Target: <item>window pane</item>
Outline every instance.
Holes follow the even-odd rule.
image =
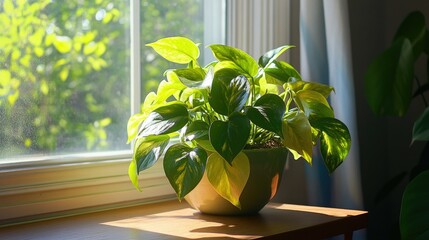
[[[127,144],[126,127],[130,113],[130,2],[121,0],[66,1],[54,0],[0,0],[0,23],[2,28],[0,38],[0,159],[28,156],[39,156],[130,149]],[[154,91],[161,80],[165,69],[175,67],[155,55],[153,51],[143,45],[164,37],[177,35],[186,36],[206,46],[211,39],[204,39],[204,31],[210,31],[214,29],[204,29],[207,21],[213,21],[213,18],[207,18],[207,4],[219,4],[221,0],[141,0],[140,4],[141,26],[141,46],[142,99],[149,91]],[[216,17],[218,22],[223,22],[224,15]],[[200,59],[205,59],[203,50]]]
[[[145,46],[145,44],[153,42],[161,38],[176,36],[182,36],[190,38],[196,43],[200,43],[203,49],[210,39],[204,39],[204,31],[209,31],[212,29],[204,29],[204,2],[211,2],[202,0],[178,0],[174,1],[168,0],[144,0],[141,4],[141,38],[142,46],[141,50],[142,68],[142,77],[143,81],[142,88],[142,94],[143,98],[151,91],[156,91],[158,84],[163,78],[164,70],[178,67],[165,60],[154,52],[151,48]],[[200,60],[204,58],[202,50]],[[206,19],[211,22],[214,19]],[[219,16],[219,21],[223,16]]]
[[[23,155],[40,155],[123,149],[127,149],[125,132],[127,120],[130,114],[129,89],[130,84],[129,59],[129,1],[117,0],[72,1],[48,0],[0,0],[0,24],[2,28],[0,38],[0,158],[13,157]]]

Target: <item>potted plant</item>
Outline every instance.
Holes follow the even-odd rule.
[[[422,141],[426,142],[419,161],[411,170],[399,174],[387,182],[377,195],[376,200],[378,202],[399,185],[405,177],[409,175],[409,181],[402,197],[399,223],[401,238],[406,239],[427,239],[429,235],[429,189],[427,185],[429,180],[429,107],[425,94],[429,89],[429,81],[421,82],[414,69],[420,57],[425,57],[427,62],[427,71],[429,75],[429,31],[426,25],[425,16],[419,11],[413,11],[407,15],[398,28],[391,45],[374,59],[368,67],[365,77],[365,91],[367,100],[372,111],[379,116],[405,116],[414,98],[421,98],[425,106],[420,115],[414,122],[411,144],[417,141]]]
[[[134,153],[129,169],[129,176],[134,186],[138,188],[138,174],[151,166],[162,157],[165,173],[179,200],[186,198],[191,205],[206,213],[223,214],[246,214],[258,212],[273,196],[276,192],[288,152],[292,153],[294,159],[302,158],[311,164],[314,145],[319,145],[327,170],[331,173],[341,164],[348,154],[352,142],[347,126],[334,117],[334,113],[327,99],[334,89],[329,86],[302,80],[300,74],[289,64],[283,61],[278,61],[278,57],[293,46],[283,46],[267,52],[257,61],[243,51],[229,46],[217,44],[208,46],[218,60],[202,67],[198,61],[199,53],[199,45],[184,37],[168,37],[149,44],[158,54],[173,63],[183,64],[183,68],[167,69],[157,91],[148,94],[142,105],[141,112],[132,116],[128,124],[128,141],[134,141]],[[260,190],[250,184],[260,185]],[[197,193],[202,189],[205,193]]]

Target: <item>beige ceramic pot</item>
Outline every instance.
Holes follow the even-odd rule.
[[[242,193],[240,198],[241,210],[219,195],[207,179],[206,173],[200,182],[185,198],[190,205],[203,213],[221,215],[248,215],[257,213],[273,198],[277,191],[286,161],[288,152],[285,148],[278,148],[274,149],[261,149],[243,150],[249,159],[250,165],[250,176]]]

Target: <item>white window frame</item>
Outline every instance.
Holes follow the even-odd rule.
[[[128,177],[128,166],[132,155],[130,151],[122,151],[95,153],[85,153],[67,156],[43,157],[26,158],[21,161],[0,164],[0,226],[37,220],[104,210],[147,203],[175,198],[174,192],[164,174],[161,161],[140,176],[142,192],[137,191],[131,183]],[[209,1],[205,0],[204,18],[217,20],[222,12],[227,14],[227,30],[223,21],[205,21],[205,28],[212,31],[205,31],[205,39],[211,39],[212,44],[221,42],[226,37],[216,33],[227,32],[226,42],[249,52],[254,56],[258,56],[263,52],[280,45],[287,44],[289,39],[289,32],[282,22],[289,22],[289,0],[255,0],[251,3],[247,0],[222,1],[214,0]],[[140,26],[139,0],[131,0],[131,85],[132,113],[139,112],[141,95],[138,90],[140,86],[140,55],[135,53],[140,53]],[[210,60],[212,54],[205,54],[205,62]]]

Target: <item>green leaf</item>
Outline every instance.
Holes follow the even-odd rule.
[[[188,141],[192,140],[196,142],[199,146],[203,148],[207,151],[212,152],[216,151],[211,144],[209,137],[209,125],[205,122],[201,120],[197,120],[197,121],[192,122],[188,127],[185,134],[185,140]]]
[[[141,190],[139,186],[138,177],[138,173],[137,166],[135,161],[131,161],[128,170],[128,175],[130,179],[130,180],[134,186],[138,191],[142,191]]]
[[[278,96],[273,94],[266,94],[261,97],[255,102],[254,106],[246,109],[246,114],[253,123],[258,126],[269,131],[274,132],[280,136],[282,136],[282,119],[286,109],[285,104],[282,99]]]
[[[250,93],[250,85],[246,77],[241,75],[231,79],[228,77],[221,76],[216,73],[212,84],[211,93],[209,100],[210,104],[215,111],[221,114],[229,116],[231,114],[239,111],[243,108],[246,103]]]
[[[294,67],[287,63],[282,61],[273,61],[271,64],[264,68],[264,72],[268,83],[274,84],[281,85],[290,81],[294,78],[298,79],[302,79],[299,73]]]
[[[161,135],[159,136],[150,136],[142,138],[138,138],[135,143],[133,157],[132,161],[129,167],[129,172],[128,170],[129,177],[134,186],[139,190],[138,177],[137,177],[140,172],[154,165],[164,151],[169,141],[169,136],[165,135]]]
[[[325,165],[330,173],[334,172],[334,171],[344,160],[347,156],[349,152],[351,145],[351,137],[348,129],[346,125],[340,121],[334,118],[318,118],[310,121],[312,126],[317,129],[321,132],[320,147],[322,155],[323,156]]]
[[[140,138],[138,138],[135,144],[134,149],[133,159],[136,163],[137,168],[138,172],[140,172],[152,166],[159,158],[163,152],[169,141],[170,137],[167,135],[160,135],[158,136],[151,136]]]
[[[188,142],[189,141],[196,139],[208,139],[209,127],[209,125],[205,122],[201,120],[191,122],[185,132],[185,138]]]
[[[193,190],[200,181],[203,176],[205,169],[207,158],[207,153],[202,149],[197,147],[195,148],[191,148],[184,144],[180,143],[171,146],[166,152],[164,158],[164,170],[167,177],[171,185],[174,189],[178,196],[179,200],[183,199],[189,192]]]
[[[177,103],[166,106],[160,107],[152,111],[144,121],[141,126],[137,137],[143,137],[151,135],[158,135],[171,133],[179,130],[187,124],[189,119],[187,108],[181,104]]]
[[[429,171],[424,171],[412,180],[407,186],[404,192],[401,206],[400,219],[400,227],[401,235],[402,239],[407,240],[416,240],[414,239],[421,240],[428,239],[429,235],[429,207],[428,203],[429,195],[429,189],[428,185],[429,181]]]
[[[207,164],[207,176],[209,181],[215,189],[217,193],[230,202],[236,207],[241,208],[239,199],[241,195],[249,177],[250,173],[250,164],[248,159],[246,155],[241,151],[235,158],[232,164],[229,163],[217,153],[213,153],[208,157]]]
[[[171,62],[182,64],[187,64],[192,61],[196,61],[199,56],[199,49],[197,44],[190,40],[186,38],[182,37],[171,37],[167,38],[162,38],[157,41],[152,43],[146,44],[146,46],[152,47],[157,53],[167,60]]]
[[[220,121],[214,121],[211,125],[209,131],[209,135],[210,141],[215,150],[225,159],[231,164],[233,160],[242,149],[243,149],[247,142],[250,134],[250,122],[248,118],[240,114],[233,114],[226,122]]]
[[[178,69],[174,70],[181,82],[188,87],[193,88],[200,88],[209,87],[208,83],[211,83],[213,76],[214,75],[209,75],[211,79],[206,79],[206,73],[202,68],[196,67],[198,68],[191,68],[193,69],[188,68],[184,69]],[[213,74],[212,71],[211,74]]]
[[[259,94],[262,95],[269,93],[275,94],[278,95],[279,93],[279,88],[277,85],[273,84],[267,83],[266,77],[268,76],[264,75],[259,80],[258,82],[259,86]]]
[[[140,124],[146,119],[147,115],[143,114],[135,114],[129,118],[127,125],[127,134],[128,136],[127,143],[130,143],[132,139],[134,139],[137,135]]]
[[[224,64],[226,63],[231,67],[235,69],[239,69],[241,74],[242,73],[249,77],[255,77],[258,73],[258,65],[254,59],[249,55],[245,52],[239,49],[228,46],[217,44],[208,46],[212,49],[214,56],[221,62],[216,65],[216,69],[219,64]]]
[[[321,93],[311,90],[302,90],[298,92],[297,91],[295,98],[295,99],[301,110],[303,110],[306,116],[308,117],[312,116],[323,117],[334,117],[334,113],[332,109],[326,99]]]
[[[285,117],[282,125],[283,143],[290,151],[294,156],[295,161],[300,157],[303,157],[308,163],[312,164],[312,150],[313,146],[312,141],[312,135],[311,126],[306,116],[301,112],[289,112]]]
[[[260,66],[264,68],[267,66],[268,66],[282,54],[287,50],[296,46],[289,45],[285,45],[269,51],[262,56],[260,57],[258,62]]]
[[[410,41],[406,39],[402,39],[397,41],[389,48],[379,55],[370,65],[365,75],[365,89],[366,97],[372,111],[377,115],[386,115],[401,116],[405,114],[410,104],[412,94],[413,72],[414,65],[412,47]]]
[[[157,91],[157,102],[163,102],[167,100],[170,97],[176,94],[181,92],[182,90],[186,88],[187,87],[180,82],[176,82],[166,81],[164,80],[159,83]]]
[[[426,108],[424,112],[421,115],[415,122],[413,128],[413,137],[412,142],[417,141],[415,140],[425,141],[429,141],[429,108]]]
[[[285,89],[289,87],[292,91],[297,92],[303,90],[310,90],[315,91],[321,94],[326,98],[329,96],[334,89],[333,87],[323,84],[315,82],[307,82],[302,80],[296,79],[294,79],[287,83]]]
[[[422,52],[424,48],[425,40],[427,32],[425,21],[425,16],[419,11],[415,11],[408,14],[407,17],[403,20],[396,33],[394,37],[394,42],[399,40],[402,38],[407,38],[410,42],[412,46],[413,50],[413,54],[415,61],[419,57]]]

